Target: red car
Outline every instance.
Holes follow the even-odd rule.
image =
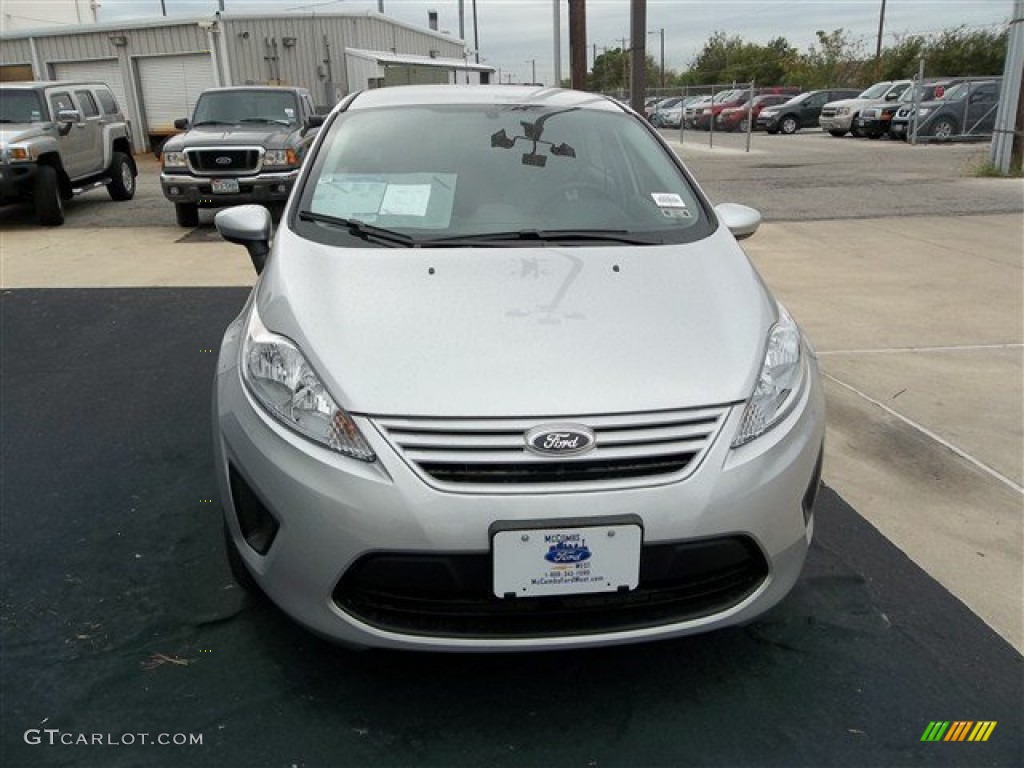
[[[718,128],[717,117],[723,110],[739,107],[744,107],[749,99],[750,90],[741,90],[735,92],[730,98],[722,100],[704,108],[697,114],[695,122],[697,129],[709,130],[714,119],[716,129]],[[755,98],[760,95],[786,95],[787,100],[800,93],[800,87],[775,86],[757,89]]]
[[[715,129],[722,131],[739,131],[746,132],[748,128],[748,104],[726,108],[720,111],[715,120]],[[790,99],[793,95],[785,94],[766,94],[755,97],[749,105],[749,118],[755,127],[758,116],[763,108],[784,103]]]

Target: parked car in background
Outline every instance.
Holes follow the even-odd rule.
[[[657,107],[657,104],[665,98],[662,97],[654,96],[645,98],[644,107],[644,115],[646,119],[651,120],[653,114]]]
[[[727,108],[719,112],[715,120],[715,130],[747,132],[749,120],[752,127],[756,127],[758,117],[765,107],[781,104],[790,99],[791,95],[781,94],[765,94],[756,97],[748,104]]]
[[[124,201],[134,197],[137,173],[128,126],[111,90],[106,84],[94,82],[43,81],[0,83],[0,205],[28,203],[33,205],[36,223],[55,227],[65,221],[64,202],[78,194],[104,185],[113,201]]]
[[[910,80],[900,80],[898,81],[885,81],[874,84],[856,97],[827,103],[823,106],[819,120],[819,125],[833,136],[840,137],[852,132],[854,136],[859,136],[859,130],[854,123],[862,108],[872,103],[880,101],[895,101],[914,83]]]
[[[664,639],[748,623],[784,598],[797,581],[812,541],[825,429],[824,393],[813,348],[735,241],[755,233],[761,215],[746,206],[710,203],[672,149],[635,114],[602,96],[548,88],[443,85],[390,87],[356,92],[336,107],[318,137],[276,231],[266,208],[252,204],[219,211],[214,222],[225,239],[246,246],[260,277],[220,346],[213,393],[214,459],[230,566],[240,583],[262,591],[295,620],[322,636],[355,646],[454,652],[571,649]]]
[[[999,102],[999,94],[1002,78],[992,78],[981,80],[967,80],[947,90],[942,99],[919,103],[917,110],[917,136],[946,140],[958,137],[969,138],[986,138],[992,135]],[[912,128],[914,108],[911,104],[898,110],[892,121],[891,131],[897,138],[907,138]]]
[[[709,94],[699,95],[692,99],[685,105],[682,113],[681,122],[682,127],[689,128],[695,128],[697,116],[706,108],[710,107],[713,103],[713,98],[725,97],[729,97],[735,91],[723,91],[715,97]]]
[[[306,152],[324,118],[316,113],[307,89],[275,86],[238,86],[208,89],[200,95],[191,120],[183,118],[176,121],[175,126],[186,131],[167,140],[161,149],[162,169],[160,179],[164,197],[175,205],[177,223],[184,227],[195,227],[199,221],[198,209],[227,206],[250,202],[281,203],[287,200]]]
[[[826,103],[856,97],[861,91],[854,89],[827,89],[802,93],[779,105],[764,107],[757,119],[757,125],[764,128],[770,134],[782,133],[791,134],[802,128],[817,128],[822,109]]]
[[[724,110],[746,105],[751,96],[750,89],[731,91],[729,96],[721,99],[716,99],[710,104],[702,108],[696,115],[694,125],[697,129],[710,130],[713,123],[717,126],[717,116]],[[800,89],[796,87],[779,86],[762,88],[753,91],[755,97],[762,94],[784,94],[790,97],[798,93]]]
[[[678,128],[681,120],[683,96],[677,97],[669,97],[658,102],[650,118],[652,124],[658,127]]]
[[[963,81],[963,78],[946,78],[926,82],[906,89],[897,101],[879,102],[863,107],[859,115],[854,122],[860,134],[870,139],[877,139],[889,134],[893,118],[900,109],[918,103],[941,99],[949,88]]]

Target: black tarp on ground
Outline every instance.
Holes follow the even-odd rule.
[[[209,399],[214,361],[222,330],[243,304],[246,291],[237,289],[5,291],[2,296],[2,391],[2,724],[0,761],[5,766],[443,766],[920,765],[1021,766],[1022,657],[826,488],[819,503],[816,541],[802,581],[783,604],[751,627],[656,644],[571,653],[471,656],[346,652],[313,638],[265,603],[247,599],[231,581],[224,559],[211,463]],[[921,735],[932,720],[998,721],[987,743],[921,743]],[[201,735],[201,746],[143,745],[141,734]],[[61,745],[94,737],[127,745]]]

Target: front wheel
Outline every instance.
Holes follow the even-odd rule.
[[[126,154],[114,151],[109,171],[111,180],[107,187],[108,192],[111,198],[116,201],[125,201],[133,198],[136,186],[136,175],[131,162]]]
[[[829,133],[834,137],[842,137],[846,135],[846,131],[842,130],[829,130]]]
[[[176,219],[179,226],[189,228],[193,228],[199,226],[199,217],[198,206],[193,203],[176,203],[175,206]]]
[[[58,226],[63,224],[65,220],[64,205],[60,188],[58,172],[53,166],[42,165],[37,168],[37,172],[33,189],[33,199],[36,209],[36,219],[39,224],[50,226]]]
[[[951,118],[945,117],[941,117],[933,123],[931,130],[932,135],[938,139],[948,140],[957,133],[957,127],[955,123]]]
[[[738,123],[737,130],[742,133],[747,133],[750,125],[748,120],[744,119]]]
[[[780,123],[780,129],[784,134],[789,135],[793,134],[798,130],[799,126],[797,119],[792,116],[786,116]]]

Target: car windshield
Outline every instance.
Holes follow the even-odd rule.
[[[47,120],[47,114],[38,93],[32,90],[8,89],[1,89],[0,94],[0,123],[24,123],[41,122]]]
[[[713,100],[713,104],[719,104],[725,101],[728,101],[740,97],[742,92],[737,90],[727,90],[729,91],[724,91],[716,95]]]
[[[291,91],[273,90],[235,90],[233,91],[209,91],[202,94],[196,106],[193,121],[193,125],[212,124],[235,124],[245,122],[258,122],[277,123],[288,125],[296,123],[298,111],[295,95]]]
[[[966,95],[970,92],[978,89],[979,83],[964,82],[954,86],[945,92],[941,100],[946,101],[958,101],[964,99]]]
[[[874,85],[861,93],[857,98],[864,99],[881,99],[891,87],[893,83],[883,82]]]
[[[585,245],[613,243],[648,244],[688,242],[710,234],[710,222],[694,189],[669,151],[635,117],[620,111],[518,104],[505,106],[461,105],[418,105],[345,111],[334,120],[300,193],[297,232],[320,242],[349,243],[352,237],[383,245],[491,245],[559,243]]]

